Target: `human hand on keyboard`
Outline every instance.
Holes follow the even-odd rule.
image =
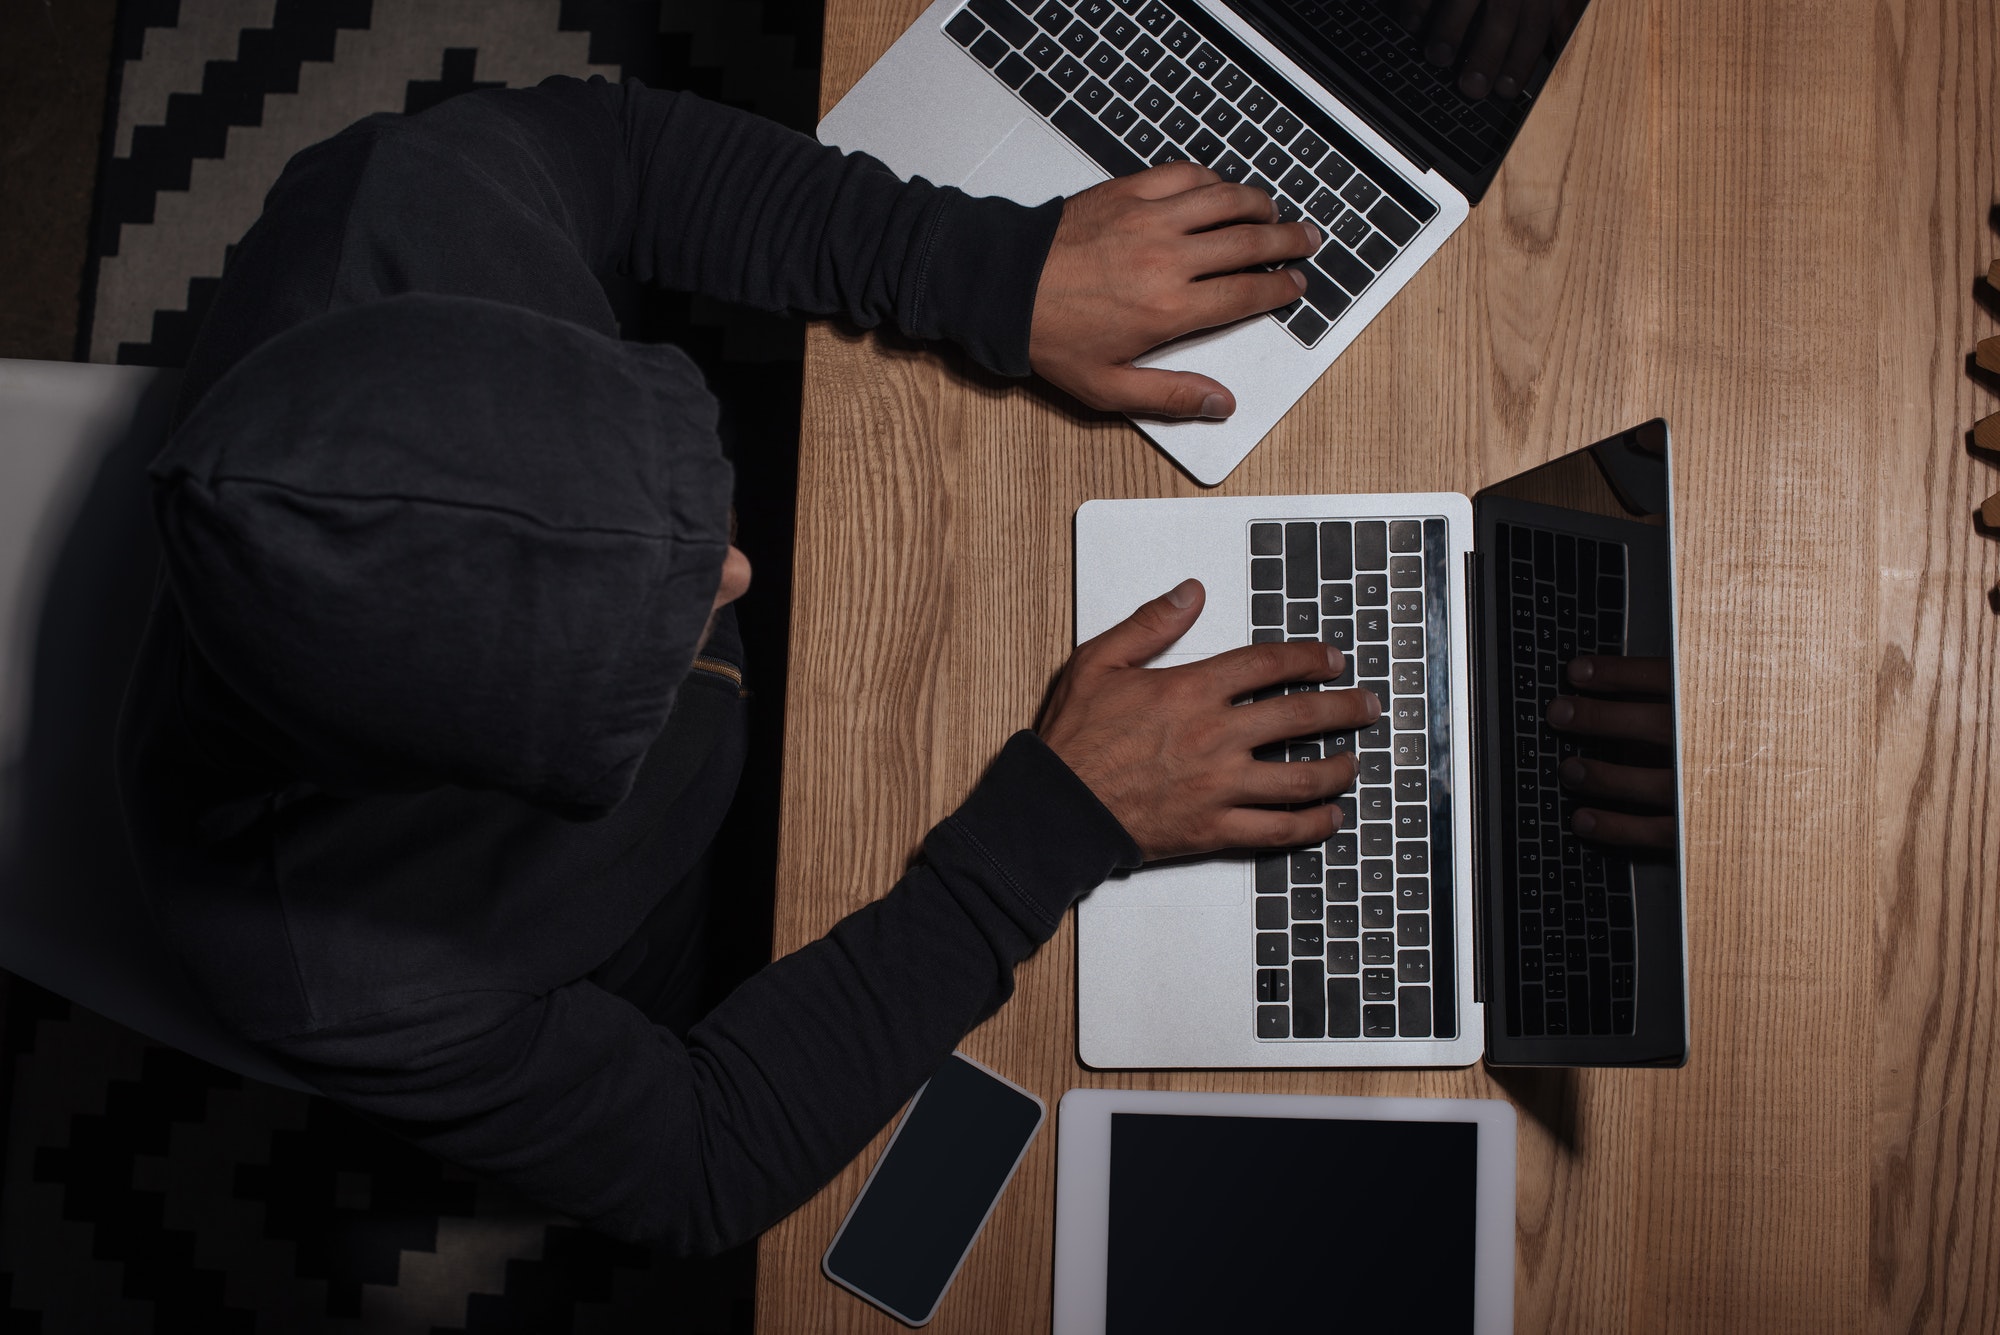
[[[1280,223],[1271,197],[1247,185],[1228,185],[1213,170],[1179,161],[1108,181],[1068,198],[1037,289],[1030,336],[1030,362],[1035,372],[1092,408],[1149,416],[1224,418],[1235,411],[1235,398],[1223,384],[1201,374],[1134,367],[1134,359],[1183,334],[1265,313],[1294,302],[1306,288],[1303,276],[1292,271],[1240,272],[1252,267],[1310,256],[1322,240],[1309,222]]]
[[[1360,690],[1295,692],[1239,705],[1233,702],[1277,684],[1330,681],[1345,669],[1341,651],[1315,641],[1268,642],[1237,649],[1194,663],[1156,669],[1142,666],[1184,635],[1202,614],[1203,586],[1191,578],[1077,649],[1058,680],[1036,731],[1121,822],[1148,860],[1234,848],[1295,847],[1327,841],[1341,823],[1340,808],[1329,804],[1286,810],[1293,803],[1322,803],[1354,786],[1355,766],[1351,756],[1288,763],[1253,759],[1252,749],[1289,738],[1352,729],[1376,721],[1382,706],[1372,693]]]
[[[1404,28],[1425,43],[1425,54],[1432,64],[1441,67],[1455,63],[1463,49],[1464,59],[1457,86],[1467,98],[1478,100],[1491,94],[1502,99],[1513,99],[1527,81],[1544,49],[1567,40],[1580,18],[1587,0],[1483,0],[1483,13],[1469,47],[1465,42],[1474,17],[1482,12],[1482,0],[1401,0],[1399,20]]]
[[[1580,801],[1613,803],[1618,809],[1579,805],[1571,820],[1575,835],[1603,844],[1656,849],[1674,849],[1677,833],[1673,763],[1674,724],[1671,697],[1671,668],[1667,659],[1650,657],[1581,656],[1568,663],[1567,676],[1579,690],[1625,697],[1616,701],[1584,695],[1559,697],[1548,706],[1547,723],[1558,731],[1629,743],[1636,765],[1570,756],[1558,769],[1564,788]]]

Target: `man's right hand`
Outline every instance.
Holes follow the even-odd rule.
[[[1215,172],[1190,162],[1176,162],[1101,183],[1067,199],[1037,289],[1030,332],[1029,360],[1035,373],[1093,408],[1150,416],[1226,418],[1237,406],[1229,388],[1201,373],[1134,366],[1134,360],[1183,334],[1244,319],[1296,302],[1305,289],[1305,278],[1295,270],[1257,271],[1257,267],[1313,255],[1324,238],[1308,222],[1281,223],[1272,197],[1245,184],[1227,184]]]
[[[1118,819],[1149,861],[1228,848],[1300,846],[1325,841],[1340,826],[1340,810],[1332,804],[1285,810],[1291,804],[1322,803],[1353,786],[1356,771],[1350,756],[1294,762],[1257,761],[1251,750],[1283,739],[1366,726],[1380,716],[1381,704],[1372,693],[1359,690],[1299,692],[1244,704],[1233,703],[1274,684],[1329,681],[1345,667],[1339,650],[1314,642],[1260,643],[1185,665],[1156,669],[1142,666],[1188,632],[1202,611],[1204,588],[1191,578],[1077,649],[1058,681],[1037,731]]]

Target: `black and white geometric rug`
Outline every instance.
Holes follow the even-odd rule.
[[[240,1078],[153,1043],[22,981],[11,980],[0,1035],[0,1088],[7,1137],[0,1163],[0,1335],[268,1332],[747,1332],[755,1267],[751,1248],[705,1263],[672,1262],[614,1243],[413,1151],[328,1103]],[[695,91],[809,131],[816,114],[821,0],[122,0],[78,357],[166,367],[182,364],[227,256],[289,156],[374,111],[415,112],[468,89],[595,73]],[[711,378],[738,458],[741,539],[759,573],[741,617],[757,695],[746,778],[729,831],[743,874],[767,888],[773,858],[802,338],[799,324],[679,295],[625,294],[625,336],[682,344]],[[738,927],[739,971],[754,967],[768,948],[768,920],[751,907]]]

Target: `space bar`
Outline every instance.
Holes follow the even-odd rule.
[[[1051,120],[1059,130],[1097,164],[1115,177],[1128,175],[1145,169],[1146,164],[1096,121],[1076,103],[1066,101],[1053,112]]]

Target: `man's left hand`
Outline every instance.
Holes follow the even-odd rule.
[[[1228,184],[1206,167],[1176,162],[1099,184],[1068,199],[1038,286],[1030,334],[1030,361],[1034,372],[1093,408],[1157,417],[1228,417],[1236,407],[1231,391],[1207,375],[1134,367],[1134,359],[1183,334],[1251,317],[1291,303],[1304,291],[1304,277],[1292,271],[1242,272],[1253,267],[1309,256],[1322,238],[1309,222],[1278,223],[1272,198],[1251,186]]]

